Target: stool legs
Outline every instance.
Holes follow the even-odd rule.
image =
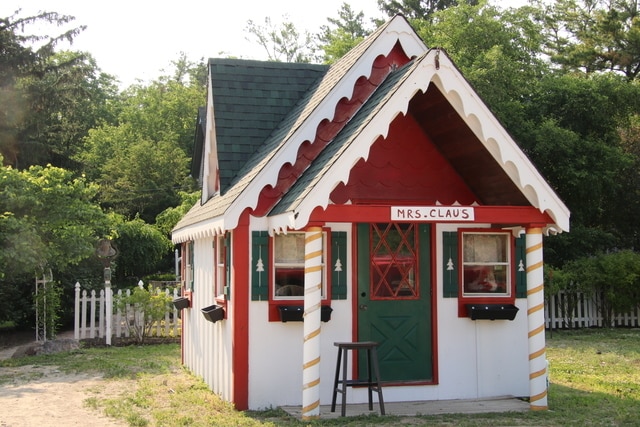
[[[335,412],[336,401],[337,395],[337,389],[339,381],[340,368],[342,353],[342,348],[339,348],[338,350],[336,370],[335,371],[335,376],[333,388],[332,402],[331,407],[331,412]],[[345,364],[346,366],[346,361]]]
[[[377,350],[374,346],[372,349],[373,353],[373,366],[374,372],[376,379],[376,385],[381,413],[381,415],[385,415],[385,411],[382,390],[380,382],[380,378],[377,353]],[[369,390],[370,396],[371,396],[371,386]],[[370,409],[372,409],[372,406],[370,402]],[[371,403],[371,397],[370,401]]]
[[[338,348],[338,352],[331,408],[331,412],[335,412],[337,393],[342,393],[341,406],[341,416],[346,416],[346,395],[348,386],[362,385],[366,385],[368,389],[368,404],[369,410],[373,410],[373,399],[372,395],[374,388],[378,394],[378,398],[380,406],[381,415],[385,415],[384,403],[380,381],[379,368],[376,347],[377,343],[365,342],[361,343],[334,343]],[[348,365],[347,350],[367,350],[367,380],[348,380]],[[342,379],[340,379],[341,362],[342,364]],[[375,381],[372,379],[375,374]]]
[[[347,390],[346,392],[347,382],[348,362],[346,352],[346,350],[342,349],[345,354],[343,366],[342,384],[342,388],[341,392],[342,394],[341,409],[341,416],[345,417],[346,413],[346,398]]]

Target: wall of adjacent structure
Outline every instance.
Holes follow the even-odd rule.
[[[191,308],[182,310],[184,328],[183,335],[184,365],[195,374],[203,378],[212,390],[226,400],[230,400],[232,396],[231,390],[232,360],[231,332],[230,322],[224,320],[213,323],[206,320],[200,310],[215,303],[214,286],[214,267],[213,238],[207,238],[194,241],[194,288]]]

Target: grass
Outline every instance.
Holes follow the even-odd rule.
[[[211,392],[206,385],[179,365],[180,350],[178,345],[134,346],[114,348],[91,348],[54,355],[20,358],[0,362],[0,366],[33,365],[37,367],[54,366],[62,372],[99,372],[105,376],[105,388],[118,390],[115,397],[100,389],[89,390],[85,405],[112,417],[121,419],[131,426],[330,426],[394,426],[399,424],[413,426],[623,426],[640,425],[639,410],[640,404],[640,329],[621,329],[616,330],[588,330],[555,332],[547,338],[547,357],[550,363],[549,410],[539,412],[402,417],[373,415],[341,419],[304,422],[294,419],[279,409],[240,412]],[[12,380],[0,377],[0,382]]]

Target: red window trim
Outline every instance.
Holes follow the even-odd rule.
[[[223,246],[223,258],[224,270],[222,280],[222,293],[219,292],[220,287],[218,283],[219,278],[218,271],[218,252],[220,249],[218,243],[219,239],[226,243],[226,232],[223,234],[214,236],[214,267],[213,276],[214,297],[216,304],[226,307],[227,303],[227,299],[224,290],[227,285],[226,280],[227,280],[226,271],[228,267],[227,250],[226,246]],[[226,310],[225,312],[225,318],[226,316]]]
[[[304,305],[304,297],[294,299],[278,300],[274,299],[273,294],[274,285],[273,280],[274,259],[275,253],[273,244],[274,240],[274,236],[270,236],[269,239],[268,286],[268,318],[269,322],[281,322],[279,306],[297,306]],[[328,227],[322,227],[322,232],[326,234],[326,241],[324,250],[325,264],[326,296],[322,301],[320,305],[327,306],[331,304],[331,244],[331,229]],[[291,231],[294,232],[305,232],[306,229]]]
[[[512,234],[508,230],[492,228],[459,228],[458,233],[458,317],[468,317],[467,304],[514,304],[516,297],[516,277],[514,265],[515,249],[515,240]],[[464,249],[463,242],[463,235],[470,232],[492,234],[509,234],[509,268],[510,280],[509,284],[510,290],[509,296],[491,296],[487,295],[477,296],[465,296],[463,290],[463,275],[464,271],[463,260],[463,253]]]

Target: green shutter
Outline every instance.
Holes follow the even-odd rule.
[[[347,268],[348,264],[347,243],[347,232],[331,232],[331,267],[331,293],[332,299],[347,299]]]
[[[453,298],[458,297],[458,264],[459,260],[458,247],[458,232],[443,232],[443,297],[448,298]]]
[[[523,235],[515,239],[515,258],[514,263],[516,282],[516,298],[527,298],[527,286],[526,263],[526,235]]]
[[[227,232],[225,236],[225,249],[226,253],[225,262],[226,277],[225,284],[225,295],[227,300],[231,300],[231,268],[232,262],[231,239],[231,233]]]
[[[255,301],[264,301],[268,300],[268,268],[270,260],[269,255],[269,237],[267,231],[253,231],[252,236],[251,276],[251,299]]]

